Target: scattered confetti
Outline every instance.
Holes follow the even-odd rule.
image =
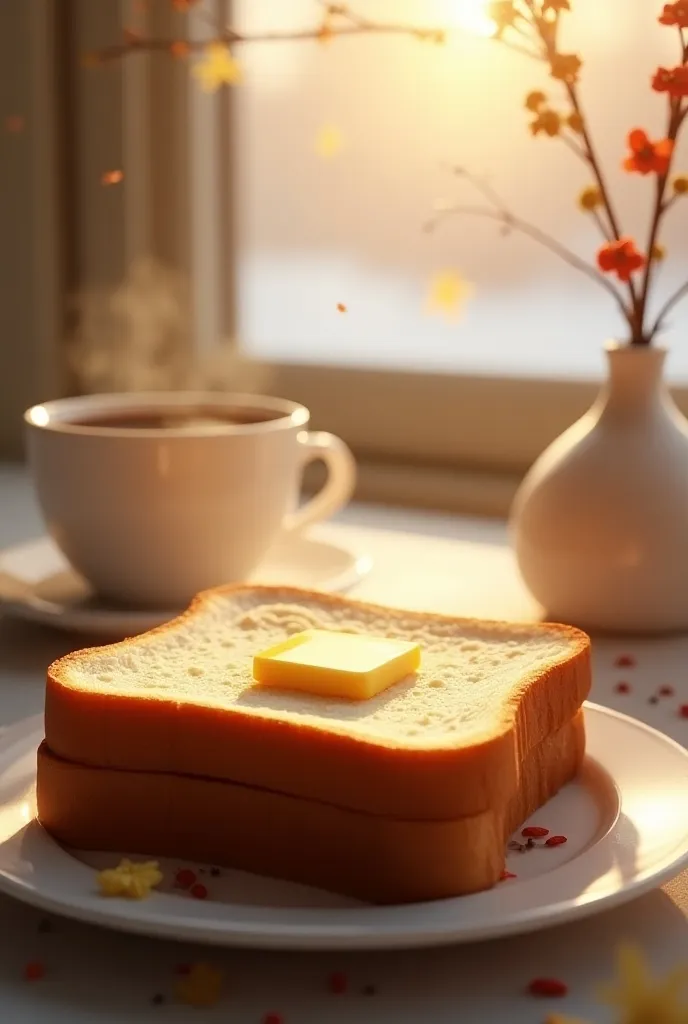
[[[506,869],[501,873],[500,880],[504,881],[517,878],[516,874]]]
[[[671,697],[675,695],[675,691],[673,687],[668,685],[665,685],[659,688],[658,695],[661,697]]]
[[[680,717],[688,719],[688,704],[680,705],[679,712]]]
[[[441,313],[451,318],[456,318],[460,314],[465,303],[473,291],[472,285],[468,282],[457,272],[453,270],[444,270],[435,275],[430,282],[428,293],[428,307],[431,312]]]
[[[45,966],[39,961],[27,963],[24,969],[24,979],[30,982],[41,980],[45,975]]]
[[[632,655],[626,654],[622,654],[617,657],[615,662],[615,666],[619,668],[626,668],[635,667],[636,663],[636,659]]]
[[[221,872],[219,868],[215,867],[211,867],[210,873],[212,877],[217,878],[221,876]]]
[[[182,59],[187,57],[190,51],[189,45],[184,40],[178,40],[170,43],[170,52],[172,56],[178,59]]]
[[[335,156],[342,150],[344,143],[343,136],[339,128],[333,125],[326,125],[320,129],[316,136],[315,143],[315,149],[317,154],[321,157],[327,159]]]
[[[616,984],[605,986],[599,994],[606,1004],[620,1011],[620,1020],[631,1021],[673,1022],[677,1024],[685,1020],[685,1005],[681,999],[680,990],[685,979],[685,967],[676,969],[661,979],[653,978],[640,950],[629,946],[623,946],[617,954],[617,979]]]
[[[530,826],[523,828],[521,834],[525,837],[541,838],[549,834],[549,830],[545,828],[536,826]]]
[[[178,1001],[184,1004],[200,1008],[214,1006],[219,1000],[222,994],[222,987],[223,981],[221,972],[206,964],[197,964],[192,966],[187,976],[182,980],[178,982],[175,988],[175,995]]]
[[[335,994],[342,994],[347,991],[348,985],[348,980],[346,975],[341,972],[336,972],[331,975],[328,982],[329,991]]]
[[[626,694],[630,693],[631,687],[627,682],[618,682],[614,688],[614,691],[618,694]]]
[[[142,899],[150,895],[152,889],[162,881],[163,875],[159,868],[158,863],[153,861],[136,863],[124,858],[116,868],[108,869],[100,872],[97,877],[102,895],[108,897],[116,897],[120,896],[129,898]]]
[[[336,307],[339,312],[342,313],[346,313],[347,311],[347,306],[343,303],[339,302]]]
[[[528,988],[528,992],[532,995],[540,997],[555,997],[560,998],[566,996],[568,992],[568,986],[561,980],[554,978],[536,978],[529,983]]]
[[[124,174],[122,170],[117,169],[104,172],[101,176],[101,184],[108,186],[118,184],[123,180]]]
[[[205,56],[195,64],[192,73],[199,81],[203,90],[210,93],[217,91],[222,84],[235,85],[241,81],[242,75],[241,65],[234,58],[229,49],[225,44],[215,42],[208,45],[205,51]]]
[[[566,836],[560,835],[550,836],[545,842],[545,845],[549,847],[554,847],[559,846],[564,844],[568,841]]]
[[[19,134],[24,130],[25,124],[24,118],[18,115],[12,115],[5,118],[5,128],[8,133],[13,134]]]
[[[201,883],[197,883],[190,888],[190,893],[195,899],[204,900],[208,897],[208,891],[206,886]]]
[[[648,698],[648,703],[652,705],[655,705],[659,703],[659,697],[655,695],[653,695]]]
[[[180,869],[175,876],[175,887],[186,890],[190,889],[197,879],[195,872],[189,869]]]
[[[263,1019],[262,1024],[284,1024],[284,1019],[282,1015],[274,1012],[269,1012]]]

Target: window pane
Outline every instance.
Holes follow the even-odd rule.
[[[611,298],[591,281],[530,240],[515,234],[505,239],[496,224],[468,217],[447,219],[432,235],[421,230],[438,198],[485,205],[466,182],[457,180],[447,167],[458,164],[489,180],[510,208],[592,261],[601,240],[593,221],[577,209],[576,196],[591,179],[588,169],[557,139],[531,136],[522,99],[530,89],[545,89],[563,107],[561,87],[547,78],[544,68],[492,41],[455,33],[444,47],[402,37],[362,36],[319,43],[264,43],[242,49],[247,81],[236,93],[237,116],[239,328],[244,343],[252,353],[273,359],[468,372],[591,375],[602,368],[601,345],[608,337],[624,338],[623,323]],[[665,132],[666,102],[648,87],[656,65],[677,63],[677,33],[657,24],[658,3],[640,0],[575,0],[575,13],[565,17],[562,49],[584,53],[582,95],[623,225],[644,247],[654,179],[621,171],[628,130],[640,125],[655,139]],[[358,0],[353,9],[371,19],[432,25],[454,24],[465,0]],[[303,28],[316,22],[321,8],[311,0],[236,0],[236,21],[245,29]],[[688,196],[671,214],[662,241],[669,255],[657,276],[656,306],[688,276]],[[428,282],[445,269],[457,270],[475,289],[456,322],[427,313]],[[341,134],[341,151],[325,159],[315,151],[319,133],[330,125]],[[688,380],[688,343],[674,345],[670,363],[674,376]],[[674,312],[666,341],[684,341],[688,303]],[[688,151],[683,147],[675,166],[688,172]]]

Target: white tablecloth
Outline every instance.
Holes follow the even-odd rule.
[[[625,907],[579,923],[509,940],[437,950],[388,954],[270,954],[209,950],[115,934],[55,918],[48,928],[41,913],[0,897],[0,1020],[9,1024],[76,1024],[80,1022],[221,1021],[233,1024],[261,1024],[267,1011],[279,1012],[288,1024],[541,1024],[549,1010],[589,1017],[602,1024],[612,1019],[595,1000],[596,985],[613,975],[613,951],[618,942],[629,939],[643,946],[652,965],[660,972],[688,959],[688,874]],[[448,517],[354,508],[336,525],[326,527],[326,533],[373,555],[375,568],[354,593],[367,599],[464,614],[524,619],[535,612],[516,577],[503,526]],[[679,703],[688,703],[688,638],[595,643],[595,700],[637,716],[688,745],[688,721],[675,713]],[[8,620],[0,620],[0,723],[5,726],[42,708],[44,668],[48,662],[74,646],[73,638]],[[0,469],[0,546],[39,535],[41,527],[23,472]],[[227,996],[213,1009],[193,1010],[168,999],[176,980],[175,965],[208,960],[223,969]],[[564,979],[571,990],[565,1001],[538,1001],[523,992],[529,980],[540,975]],[[329,992],[328,979],[333,972],[345,972],[349,991],[338,996]],[[676,697],[651,705],[647,698],[664,683],[676,688]],[[38,961],[46,967],[44,979],[26,982],[25,965]],[[619,653],[634,654],[638,666],[622,673],[613,665]],[[632,693],[618,695],[613,689],[623,676],[631,682]]]

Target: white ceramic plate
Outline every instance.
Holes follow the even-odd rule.
[[[110,639],[136,635],[169,620],[177,612],[128,609],[109,605],[92,594],[82,579],[74,573],[50,538],[45,537],[0,551],[0,610],[12,615],[63,629]],[[373,562],[368,556],[356,554],[342,545],[312,537],[294,535],[274,547],[251,579],[254,584],[289,585],[330,592],[340,592],[350,588],[370,571]]]
[[[99,897],[93,868],[114,864],[120,855],[78,857],[60,848],[34,820],[35,750],[43,735],[41,718],[33,718],[9,729],[0,740],[0,891],[52,912],[121,930],[162,937],[232,946],[289,949],[356,949],[416,947],[471,941],[528,931],[582,917],[629,900],[679,873],[688,862],[688,750],[638,721],[592,704],[586,710],[589,755],[582,776],[541,809],[532,821],[568,838],[566,845],[510,853],[507,867],[518,875],[490,891],[463,898],[403,906],[373,907],[300,886],[226,870],[218,877],[202,869],[211,898],[202,902],[174,890],[172,883],[179,863],[161,862],[166,877],[163,889],[142,902]]]

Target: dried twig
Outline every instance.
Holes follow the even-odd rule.
[[[444,207],[438,210],[435,216],[424,225],[425,231],[431,231],[446,217],[452,215],[469,215],[491,220],[501,225],[506,232],[516,230],[549,249],[561,259],[603,287],[615,300],[625,320],[631,325],[632,311],[627,308],[622,297],[611,282],[587,262],[540,228],[501,207],[456,204]]]

